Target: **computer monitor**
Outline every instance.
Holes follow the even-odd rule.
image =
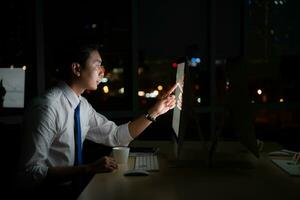
[[[247,90],[245,84],[241,85],[245,80],[245,77],[240,77],[240,69],[231,71],[231,89],[227,96],[226,102],[224,105],[224,112],[228,112],[231,114],[229,120],[231,124],[238,141],[257,157],[259,157],[259,153],[255,131],[251,116],[251,104],[249,96],[247,96],[247,92],[242,90]],[[192,101],[193,96],[191,91],[190,68],[187,61],[186,62],[182,62],[177,65],[176,80],[178,87],[176,88],[175,95],[177,103],[173,111],[172,126],[174,134],[175,157],[179,158],[182,150],[188,126],[196,126],[199,136],[201,133],[200,124],[196,115],[194,112]],[[209,143],[214,144],[207,148],[207,154],[215,151],[216,145],[219,139],[219,133],[212,133]],[[209,154],[207,158],[211,157],[215,154]],[[200,148],[205,149],[204,143]],[[217,130],[218,132],[222,132],[224,130]],[[244,79],[243,82],[239,79]],[[211,109],[214,113],[214,109]],[[205,143],[207,141],[201,141]]]
[[[190,108],[192,108],[191,95],[192,97],[191,91],[189,71],[188,67],[186,67],[186,62],[181,62],[177,64],[176,80],[177,86],[177,87],[175,91],[176,105],[173,110],[172,125],[172,127],[174,131],[174,153],[176,158],[179,159],[184,140],[187,127],[188,120],[194,116],[190,113],[194,111]]]
[[[254,121],[252,113],[252,105],[250,97],[250,93],[248,85],[248,81],[245,63],[244,64],[242,58],[236,59],[228,60],[225,72],[229,81],[229,88],[226,94],[224,109],[230,114],[229,122],[231,122],[233,130],[241,143],[253,154],[257,157],[259,157],[259,148],[255,130]]]

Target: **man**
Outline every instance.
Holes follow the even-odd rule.
[[[0,85],[0,108],[3,108],[4,99],[6,92],[6,90],[4,86],[3,85],[3,81],[1,78]]]
[[[93,45],[87,45],[78,49],[73,56],[66,69],[66,80],[50,90],[30,106],[29,112],[25,119],[26,120],[24,144],[21,159],[21,173],[26,186],[35,187],[49,183],[59,185],[67,185],[76,177],[84,175],[105,172],[109,172],[117,169],[117,165],[114,159],[110,157],[103,157],[93,163],[87,164],[83,164],[81,154],[83,140],[87,139],[110,146],[126,146],[149,126],[155,118],[174,108],[175,104],[175,98],[171,93],[176,89],[174,85],[154,106],[149,109],[147,115],[143,115],[132,121],[122,125],[118,126],[113,122],[108,120],[102,115],[96,112],[93,108],[81,94],[86,90],[96,90],[98,85],[104,76],[104,68],[102,65],[102,60],[97,47]]]

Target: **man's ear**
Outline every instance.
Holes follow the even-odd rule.
[[[72,63],[71,66],[72,72],[76,77],[80,77],[81,68],[79,63]]]

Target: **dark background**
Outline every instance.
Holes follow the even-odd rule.
[[[212,110],[222,110],[226,88],[226,73],[235,65],[234,60],[242,60],[239,65],[247,71],[246,77],[252,105],[255,128],[257,137],[262,140],[278,142],[286,148],[299,151],[300,147],[299,91],[300,87],[297,71],[299,67],[300,44],[299,37],[300,31],[299,1],[285,0],[243,0],[212,1],[208,0],[161,0],[144,1],[140,0],[80,1],[20,1],[12,0],[0,2],[0,68],[26,66],[25,107],[36,96],[42,93],[57,81],[57,73],[60,66],[60,58],[67,54],[73,41],[95,42],[101,45],[103,50],[101,54],[107,70],[109,93],[105,93],[101,88],[94,92],[84,94],[96,110],[119,124],[126,122],[144,112],[156,100],[137,95],[138,91],[152,92],[159,84],[168,89],[175,80],[176,68],[172,67],[178,58],[186,56],[201,58],[201,62],[196,68],[191,68],[195,110],[200,120],[201,128],[207,139],[213,133],[215,122],[211,120]],[[4,154],[9,170],[15,170],[19,154],[20,138],[22,131],[22,116],[25,109],[7,108],[0,108],[2,145],[1,150],[8,152]],[[170,140],[173,133],[171,125],[172,112],[158,118],[158,122],[149,127],[137,140]],[[230,128],[224,130],[223,139],[236,139]],[[189,124],[191,128],[187,135],[187,139],[195,139],[193,124]],[[258,89],[264,90],[262,95],[257,94]],[[123,88],[124,93],[118,92]]]

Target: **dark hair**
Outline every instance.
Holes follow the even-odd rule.
[[[89,57],[90,53],[94,51],[100,51],[99,45],[95,44],[85,44],[73,49],[73,52],[71,49],[70,55],[68,59],[66,64],[70,64],[74,62],[78,63],[84,67],[85,63]]]
[[[70,79],[71,77],[71,67],[70,67],[72,63],[79,63],[83,68],[85,67],[85,63],[93,51],[98,51],[100,54],[100,45],[93,43],[86,43],[88,44],[70,45],[69,44],[68,48],[65,48],[65,51],[62,51],[59,56],[59,60],[58,61],[60,64],[58,72],[59,72],[59,77],[62,79]]]

